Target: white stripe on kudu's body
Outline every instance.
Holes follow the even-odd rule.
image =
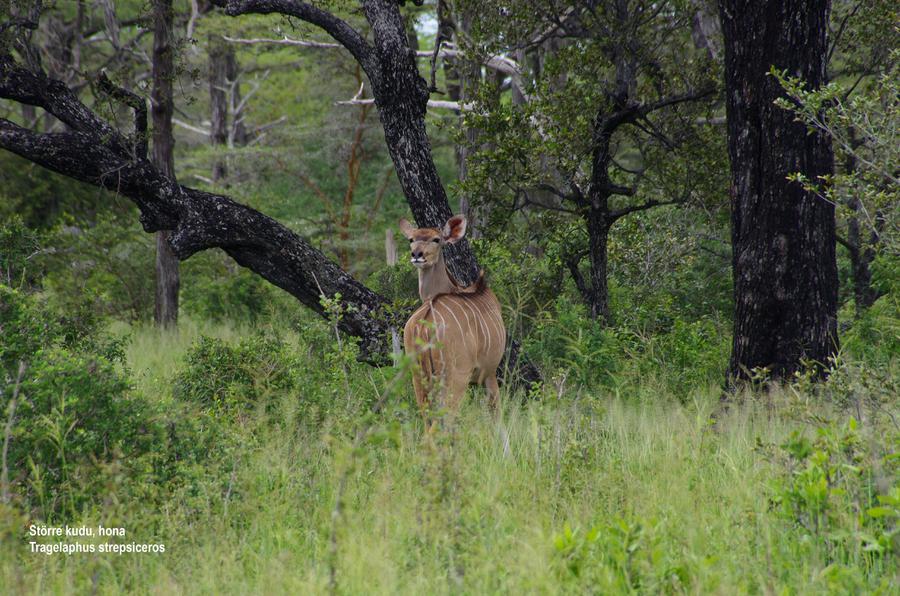
[[[416,398],[424,416],[435,397],[452,412],[457,410],[469,383],[474,382],[486,385],[492,410],[497,408],[499,396],[496,372],[505,350],[506,336],[500,305],[492,291],[486,287],[483,275],[469,287],[462,288],[447,270],[442,253],[442,246],[456,242],[465,235],[466,219],[462,216],[453,216],[441,230],[433,228],[414,228],[405,220],[401,220],[400,229],[410,242],[411,261],[419,270],[419,294],[424,304],[412,314],[404,329],[404,344],[407,354],[414,356],[418,365],[413,377]]]

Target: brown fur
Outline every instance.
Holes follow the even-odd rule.
[[[500,305],[492,291],[487,287],[483,270],[474,284],[462,288],[446,269],[440,249],[444,242],[456,242],[465,232],[465,219],[456,215],[441,231],[429,228],[416,229],[401,221],[401,228],[409,239],[414,260],[423,254],[426,262],[419,270],[422,306],[413,313],[404,328],[404,345],[407,354],[415,357],[418,366],[413,376],[414,388],[418,405],[426,417],[431,407],[446,408],[450,414],[457,412],[468,385],[473,382],[486,386],[491,408],[496,410],[500,398],[496,372],[505,350],[506,334]],[[432,241],[436,238],[443,238],[440,244]]]

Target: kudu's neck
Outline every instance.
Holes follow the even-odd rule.
[[[456,292],[458,288],[451,279],[444,260],[443,254],[440,254],[433,266],[419,269],[419,295],[424,303],[437,295]]]

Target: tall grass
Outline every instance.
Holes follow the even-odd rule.
[[[135,542],[165,542],[165,554],[31,554],[21,534],[3,538],[0,583],[16,594],[131,592],[160,594],[279,593],[554,593],[567,592],[802,593],[851,589],[889,592],[898,586],[897,559],[891,554],[854,565],[834,560],[822,541],[811,540],[780,514],[773,503],[774,485],[785,470],[773,451],[807,423],[770,404],[796,397],[776,390],[766,402],[747,398],[724,413],[715,386],[675,400],[662,384],[642,385],[641,399],[576,391],[559,382],[540,399],[523,404],[507,393],[503,415],[491,419],[479,392],[471,395],[458,418],[433,434],[424,433],[405,384],[390,385],[390,374],[357,369],[352,394],[315,424],[304,422],[303,391],[268,396],[231,422],[241,447],[231,456],[221,481],[173,493],[152,509],[137,503],[86,511],[74,524],[122,525]],[[127,354],[140,390],[163,402],[171,398],[167,385],[188,345],[202,329],[188,323],[175,338],[137,329]],[[392,387],[400,387],[381,414],[364,418],[365,404]],[[224,327],[216,333],[226,339],[241,331]]]

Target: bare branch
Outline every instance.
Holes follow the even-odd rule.
[[[321,28],[351,53],[371,78],[378,78],[380,74],[373,48],[358,31],[332,13],[310,3],[293,0],[212,0],[213,4],[223,7],[229,16],[236,16],[244,14],[281,14],[297,18]]]
[[[248,45],[264,44],[293,46],[310,48],[329,49],[338,49],[344,47],[337,43],[323,42],[295,39],[285,36],[281,39],[261,38],[234,38],[227,36],[223,36],[224,40],[232,43]]]
[[[445,109],[457,111],[471,111],[475,106],[471,103],[460,104],[459,102],[446,100],[433,100],[429,99],[426,107],[434,109]],[[352,98],[354,99],[334,102],[338,105],[361,106],[376,104],[375,99],[371,98]]]
[[[608,217],[610,221],[615,221],[628,214],[639,211],[643,211],[658,206],[682,204],[686,202],[687,198],[687,195],[676,199],[664,201],[649,200],[641,204],[633,205],[616,210],[611,211]]]
[[[202,128],[192,125],[184,121],[179,119],[173,118],[173,124],[201,135],[207,136],[211,136],[211,130]]]

